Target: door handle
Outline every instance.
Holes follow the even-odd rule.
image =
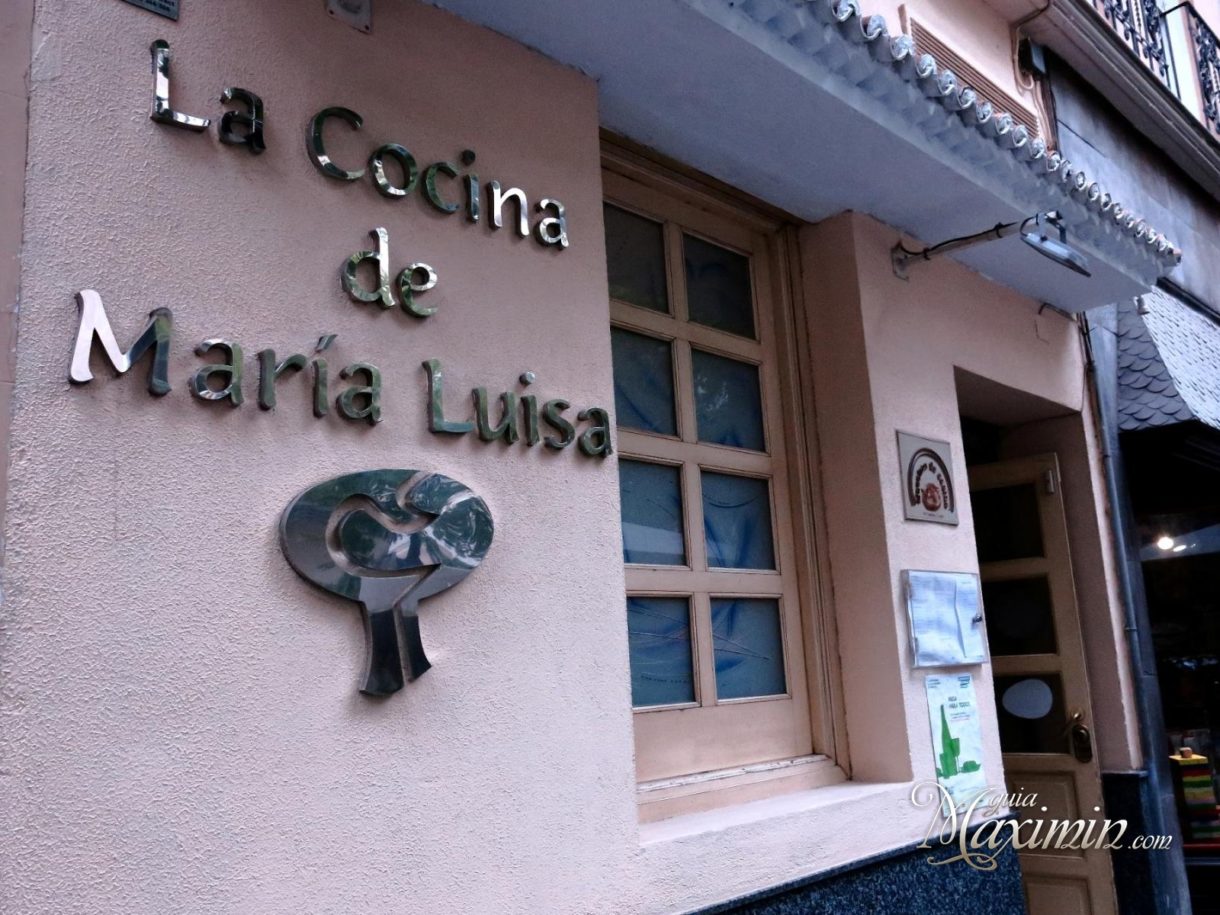
[[[1084,713],[1078,709],[1069,720],[1068,733],[1071,751],[1076,760],[1083,763],[1091,762],[1093,758],[1093,748],[1091,730],[1083,723]]]

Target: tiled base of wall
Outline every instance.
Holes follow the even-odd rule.
[[[986,912],[990,915],[1022,915],[1026,912],[1017,855],[1010,847],[998,856],[996,870],[982,872],[961,861],[936,865],[928,863],[929,856],[941,862],[957,855],[956,846],[938,846],[931,850],[910,848],[871,858],[701,910],[698,915],[719,915],[723,913],[748,913],[754,915],[853,915],[864,912],[874,915],[960,915],[964,911]]]

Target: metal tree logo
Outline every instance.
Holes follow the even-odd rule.
[[[285,508],[280,521],[280,544],[291,567],[307,581],[361,605],[366,630],[367,666],[359,691],[371,695],[389,695],[402,688],[405,677],[412,681],[431,667],[423,647],[417,613],[419,602],[459,583],[479,564],[491,546],[494,528],[486,503],[463,484],[442,475],[406,469],[384,469],[342,475],[304,490]]]

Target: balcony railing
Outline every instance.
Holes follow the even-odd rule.
[[[1200,103],[1204,121],[1213,134],[1220,133],[1219,117],[1217,93],[1220,88],[1220,60],[1218,56],[1216,35],[1190,4],[1186,6],[1187,18],[1200,94]]]
[[[1182,2],[1165,8],[1156,0],[1091,0],[1093,6],[1157,81],[1164,85],[1213,136],[1220,138],[1220,54],[1215,33],[1190,2]]]
[[[1171,66],[1168,35],[1164,16],[1156,0],[1094,0],[1094,5],[1114,30],[1150,70],[1156,78],[1176,93],[1174,70]]]

